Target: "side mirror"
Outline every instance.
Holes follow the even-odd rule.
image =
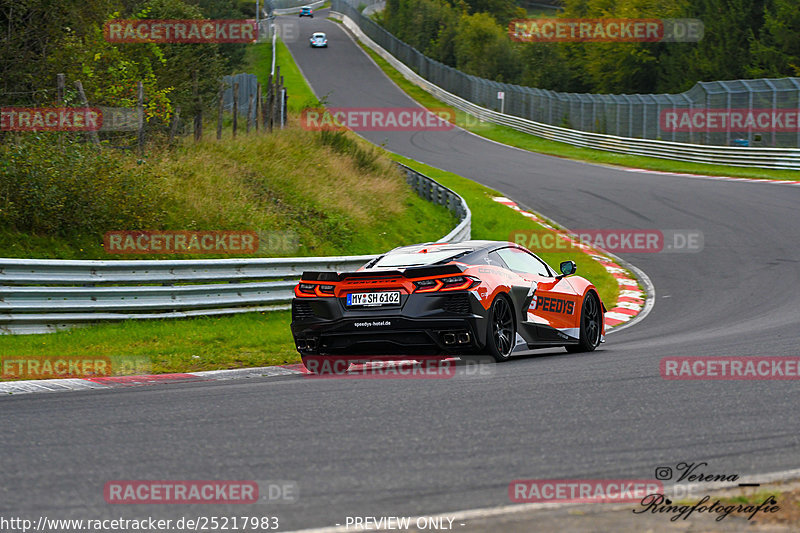
[[[574,274],[577,270],[577,266],[575,262],[571,260],[560,263],[560,272],[562,273],[562,277],[568,276]]]

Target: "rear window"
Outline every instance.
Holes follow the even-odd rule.
[[[383,257],[376,263],[369,268],[405,267],[429,265],[443,261],[467,251],[471,251],[468,249],[448,249],[450,250],[436,251],[425,253],[400,253],[390,254]]]

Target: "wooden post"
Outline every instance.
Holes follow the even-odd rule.
[[[254,105],[254,96],[251,92],[249,96],[246,123],[246,132],[248,135],[250,131],[251,117]]]
[[[217,132],[216,136],[217,140],[220,140],[222,135],[223,113],[223,100],[225,84],[223,80],[220,84],[220,87],[218,95],[218,102],[217,125]]]
[[[172,124],[170,129],[169,142],[172,143],[176,134],[178,124],[180,117],[181,106],[176,106],[174,115],[173,116]],[[197,138],[194,139],[197,140]]]
[[[137,138],[137,142],[140,155],[143,153],[144,145],[145,128],[144,111],[144,99],[143,82],[139,81],[137,85],[137,106],[139,121],[139,128]]]
[[[64,97],[65,99],[65,76],[62,72],[57,75],[57,96],[56,103],[57,107],[61,108],[65,106]],[[60,147],[63,147],[64,140],[63,135],[58,135],[58,142]]]
[[[255,109],[254,124],[256,132],[259,131],[260,111],[262,105],[261,84],[257,82],[257,88],[255,102]]]
[[[199,93],[198,70],[193,70],[193,88],[195,108],[194,123],[194,140],[197,142],[202,139],[202,103]]]
[[[265,128],[271,133],[272,131],[272,109],[273,105],[272,101],[274,92],[273,76],[270,74],[267,89],[267,93],[264,111]]]
[[[87,108],[89,107],[89,104],[83,88],[82,84],[79,80],[74,82],[77,89],[82,102],[82,105]],[[99,138],[97,131],[90,131],[89,136],[94,144],[99,147],[100,143]]]
[[[57,75],[57,106],[62,108],[65,104],[64,100],[65,94],[65,76],[62,72]]]
[[[239,83],[234,81],[233,90],[233,138],[236,138],[238,121],[238,101]]]
[[[273,89],[273,97],[271,103],[271,127],[273,127],[280,124],[280,119],[278,115],[280,109],[279,102],[280,97],[281,99],[280,88],[280,79],[281,79],[279,67],[276,67],[276,72],[275,81]]]
[[[279,92],[280,98],[280,128],[283,129],[285,122],[286,109],[285,108],[285,93],[284,78],[281,74],[280,81],[280,88]]]

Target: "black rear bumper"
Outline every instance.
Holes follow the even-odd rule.
[[[463,291],[444,294],[440,293],[401,295],[401,304],[397,307],[348,309],[343,298],[295,298],[292,303],[292,321],[291,328],[298,351],[303,355],[368,355],[372,356],[452,354],[481,352],[486,343],[486,311],[471,292]]]

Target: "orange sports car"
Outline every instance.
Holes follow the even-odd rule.
[[[532,252],[515,243],[492,241],[467,241],[448,244],[430,243],[399,247],[372,260],[355,272],[305,272],[294,292],[291,328],[297,348],[304,361],[308,358],[353,356],[351,361],[372,361],[400,355],[453,355],[488,354],[501,362],[526,350],[563,345],[569,352],[592,351],[604,340],[604,306],[595,287],[588,280],[574,275],[577,267],[573,261],[562,261],[559,274]]]

